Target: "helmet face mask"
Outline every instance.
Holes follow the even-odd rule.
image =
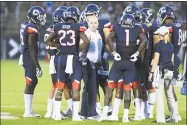
[[[40,25],[45,25],[46,21],[46,14],[42,15],[41,15],[36,18],[39,20],[40,20]]]

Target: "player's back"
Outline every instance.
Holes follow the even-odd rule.
[[[37,44],[38,42],[39,40],[39,33],[36,25],[32,23],[27,22],[23,22],[22,24],[21,22],[20,30],[20,34],[21,48],[21,53],[25,55],[29,55],[29,51],[28,38],[29,34],[35,34],[37,35]],[[38,43],[37,45],[36,48],[37,51],[38,49]]]
[[[65,55],[78,55],[79,49],[80,36],[80,32],[84,32],[86,29],[82,24],[78,23],[58,23],[54,25],[54,30],[57,34],[57,38],[55,38],[59,41],[60,45],[61,43],[60,54]]]
[[[135,26],[131,28],[132,27],[123,27],[119,24],[115,24],[113,27],[114,32],[115,30],[116,36],[116,50],[120,55],[123,58],[130,59],[131,55],[135,53],[137,51],[139,43],[139,41],[137,41],[139,34],[139,33],[143,32],[141,26],[137,25],[133,25]]]

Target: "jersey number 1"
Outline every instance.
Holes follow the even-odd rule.
[[[126,36],[126,41],[125,39],[126,43],[126,46],[129,46],[129,30],[127,29],[125,30]]]

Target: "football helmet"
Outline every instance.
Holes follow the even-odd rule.
[[[140,11],[139,7],[138,7],[135,5],[128,5],[123,12],[123,14],[132,14],[137,22],[141,22],[142,20],[142,13]]]
[[[142,22],[147,24],[151,23],[154,17],[154,14],[152,9],[150,8],[143,8],[142,10],[141,8],[142,18]]]
[[[65,16],[66,20],[71,19],[72,19],[76,22],[80,21],[79,20],[80,14],[81,14],[79,9],[77,7],[73,6],[69,7],[68,7],[66,11]]]
[[[30,21],[36,24],[41,25],[45,25],[46,21],[46,14],[43,8],[39,6],[34,6],[29,9],[27,17],[28,17],[29,21]]]
[[[162,24],[163,24],[163,22],[167,19],[175,19],[174,10],[171,6],[165,5],[167,6],[162,6],[159,10],[157,15],[159,23]]]
[[[54,11],[59,10],[66,10],[68,8],[65,6],[60,6]]]
[[[52,16],[53,22],[65,22],[66,21],[65,17],[65,13],[66,11],[62,9],[59,9],[55,11]]]
[[[135,23],[135,19],[133,15],[131,14],[123,14],[120,20],[119,24],[123,27],[134,27]]]

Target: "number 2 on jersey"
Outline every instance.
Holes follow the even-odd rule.
[[[62,46],[71,46],[75,45],[75,31],[71,30],[65,31],[66,30],[61,30],[57,32],[59,33],[57,34],[61,34],[62,35],[59,40]],[[64,42],[64,37],[65,39],[66,35],[70,35],[70,39],[71,41]]]

